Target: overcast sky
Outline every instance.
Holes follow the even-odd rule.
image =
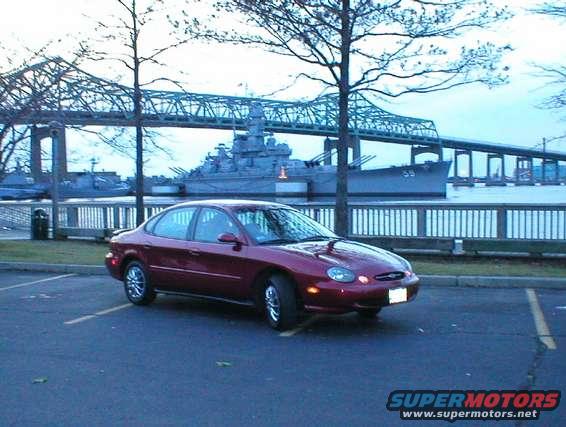
[[[385,109],[397,114],[432,119],[441,135],[527,146],[538,144],[542,138],[563,134],[566,127],[557,114],[536,107],[550,92],[544,85],[545,81],[534,76],[531,64],[566,63],[566,25],[545,17],[529,15],[523,8],[535,6],[536,1],[522,0],[498,1],[512,6],[516,14],[514,18],[489,32],[488,37],[496,41],[510,43],[514,49],[504,60],[504,64],[510,66],[511,79],[508,85],[492,89],[474,85],[435,94],[412,96],[379,105]],[[252,49],[213,45],[205,46],[189,44],[167,58],[169,68],[166,72],[176,78],[180,69],[186,74],[181,76],[187,91],[231,95],[262,95],[284,87],[290,82],[289,76],[299,69],[297,62]],[[3,2],[0,18],[0,39],[4,45],[35,48],[45,45],[50,40],[61,39],[51,53],[65,56],[76,44],[77,38],[93,39],[94,22],[86,16],[103,19],[117,9],[115,0],[20,0]],[[164,144],[171,152],[174,159],[167,159],[161,154],[153,155],[147,165],[148,174],[169,174],[168,167],[174,165],[188,169],[195,166],[217,143],[230,141],[231,132],[204,130],[166,130],[163,136]],[[98,168],[117,171],[123,175],[132,175],[134,168],[133,161],[123,158],[103,148],[86,144],[85,135],[71,134],[68,139],[72,171],[88,168],[88,159],[94,156],[100,161]],[[378,154],[373,166],[408,163],[408,148],[365,142],[362,147],[362,153]],[[310,158],[322,151],[322,138],[281,135],[278,140],[287,141],[294,150],[294,158]],[[301,96],[309,98],[317,95],[316,91],[300,85],[272,98],[293,100]],[[116,79],[120,73],[106,64],[89,64],[89,71],[102,77]],[[549,149],[566,152],[566,141],[550,144]],[[157,28],[148,36],[153,41],[159,40],[165,35]]]

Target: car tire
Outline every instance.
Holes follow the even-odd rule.
[[[143,264],[138,261],[132,261],[125,268],[123,277],[125,293],[130,302],[137,305],[147,305],[154,301],[156,294],[150,283],[148,275]]]
[[[374,319],[376,318],[378,313],[381,311],[381,306],[380,308],[376,308],[358,309],[357,312],[358,316],[363,319]]]
[[[295,326],[297,322],[297,302],[294,283],[286,276],[277,274],[272,276],[267,279],[263,294],[267,319],[272,328],[281,331],[287,330]]]

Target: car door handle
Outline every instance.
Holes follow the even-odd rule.
[[[152,246],[148,243],[144,243],[143,246],[144,249],[148,250],[152,248]]]
[[[197,250],[192,249],[188,249],[187,251],[190,255],[195,256],[200,256],[201,254],[201,252]]]

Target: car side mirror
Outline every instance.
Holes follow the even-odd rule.
[[[232,233],[223,233],[218,236],[217,240],[220,242],[225,243],[231,243],[235,245],[235,250],[239,250],[242,246],[242,242],[239,237]]]

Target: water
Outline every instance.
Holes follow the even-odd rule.
[[[511,185],[504,187],[487,187],[482,184],[477,185],[474,187],[453,187],[450,183],[447,186],[447,199],[417,199],[412,201],[419,203],[425,203],[429,201],[452,203],[479,204],[492,203],[513,203],[536,204],[549,204],[566,203],[566,186],[520,186],[516,187]],[[189,200],[187,197],[169,197],[147,196],[143,200],[161,203],[171,204]],[[109,198],[100,198],[94,200],[103,201],[132,203],[136,200],[132,195],[127,197]],[[85,201],[93,201],[88,199],[72,199],[68,201],[84,202]]]
[[[470,188],[468,187],[453,187],[450,183],[447,187],[447,201],[453,203],[469,203],[473,204],[490,203],[520,203],[531,204],[535,203],[546,204],[566,203],[566,186],[526,186],[486,187],[482,185]]]

